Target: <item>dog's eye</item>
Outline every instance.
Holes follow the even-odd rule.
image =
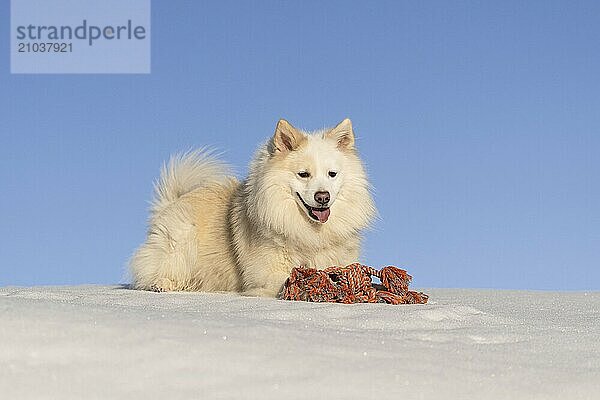
[[[338,172],[330,171],[329,170],[328,175],[332,178],[336,177],[337,173]]]
[[[302,172],[298,172],[298,176],[302,178],[308,178],[310,177],[310,173],[305,171],[300,171]]]

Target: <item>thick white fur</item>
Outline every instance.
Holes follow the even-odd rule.
[[[217,291],[236,291],[248,295],[276,297],[294,265],[322,268],[333,265],[344,265],[357,261],[359,256],[361,230],[366,228],[376,213],[363,166],[354,148],[354,136],[350,120],[345,120],[334,128],[309,134],[298,130],[282,119],[272,139],[261,147],[251,165],[248,178],[241,182],[230,176],[226,167],[209,153],[198,151],[174,157],[164,169],[156,186],[147,239],[130,260],[134,288],[163,291],[182,290]],[[311,206],[315,207],[314,192],[328,190],[331,195],[329,219],[323,223],[310,218],[297,193]],[[297,172],[310,170],[311,178],[300,178]],[[332,178],[327,174],[334,169],[338,176]]]

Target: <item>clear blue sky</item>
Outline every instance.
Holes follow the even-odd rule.
[[[226,159],[243,175],[257,144],[272,134],[277,119],[283,117],[303,128],[312,129],[334,124],[347,116],[353,119],[360,149],[368,167],[381,217],[365,241],[364,261],[372,265],[396,264],[408,268],[420,287],[481,287],[541,289],[600,289],[600,2],[510,1],[495,2],[401,1],[374,2],[180,1],[153,0],[151,75],[10,75],[9,70],[9,1],[0,2],[0,176],[0,285],[115,283],[121,281],[127,258],[145,237],[148,200],[161,163],[173,152],[210,144],[224,150]]]

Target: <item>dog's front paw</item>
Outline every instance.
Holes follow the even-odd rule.
[[[175,290],[175,286],[174,282],[167,278],[160,278],[157,282],[150,286],[149,289],[150,291],[159,292],[166,292]]]

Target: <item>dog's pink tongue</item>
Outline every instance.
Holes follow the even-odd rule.
[[[313,209],[313,212],[317,217],[321,223],[325,223],[328,219],[330,214],[330,210],[328,207],[327,209],[321,210],[319,210]]]

